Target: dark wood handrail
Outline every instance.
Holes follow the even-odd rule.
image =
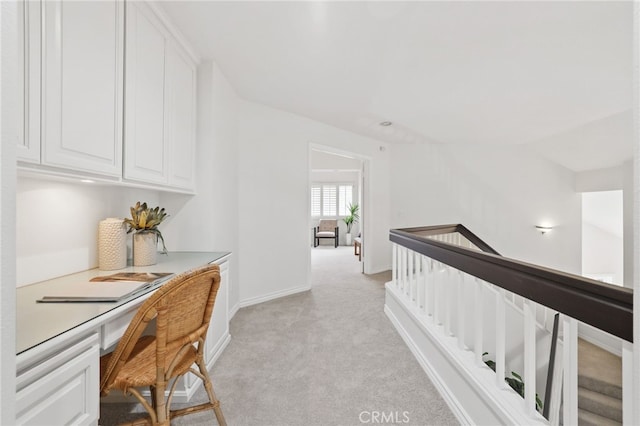
[[[450,224],[448,225],[428,226],[424,227],[404,228],[401,230],[420,236],[432,236],[458,232],[477,247],[484,252],[500,255],[500,254],[480,238],[463,225],[461,224]]]
[[[467,230],[461,225],[445,225],[437,227],[394,229],[389,232],[391,241],[514,293],[619,337],[629,342],[633,342],[633,290],[604,283],[583,277],[499,256],[496,251],[479,251],[427,238],[425,236],[456,232],[460,232],[482,250],[489,246],[469,231],[467,236],[460,229]]]

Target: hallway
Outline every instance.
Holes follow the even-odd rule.
[[[384,284],[390,277],[388,272],[369,276],[359,273],[360,265],[351,247],[320,247],[312,251],[313,287],[311,291],[241,309],[231,321],[231,342],[213,368],[212,379],[228,424],[247,426],[396,424],[425,425],[443,425],[458,424],[453,415],[384,314]],[[213,424],[213,413],[206,412],[176,420],[175,425]],[[103,425],[114,424],[113,407],[103,404]],[[275,268],[264,273],[280,273]],[[204,398],[203,391],[196,396]],[[383,413],[387,421],[381,422]]]

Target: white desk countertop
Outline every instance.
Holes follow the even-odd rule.
[[[97,268],[17,288],[17,299],[16,352],[20,354],[75,328],[92,321],[99,323],[101,316],[108,317],[110,313],[118,308],[127,309],[126,305],[135,305],[149,297],[150,293],[160,286],[156,286],[122,301],[105,303],[94,302],[64,303],[37,303],[36,301],[54,290],[68,291],[74,287],[86,283],[92,278],[97,276],[108,275],[119,272],[169,272],[178,274],[209,263],[217,262],[228,256],[231,252],[171,252],[167,255],[158,255],[158,263],[152,266],[138,267],[131,266],[115,271],[101,271]]]

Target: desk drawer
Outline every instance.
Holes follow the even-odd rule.
[[[22,372],[17,378],[16,409],[16,424],[21,425],[45,425],[49,424],[84,425],[96,424],[99,416],[99,350],[97,334],[93,334],[85,339],[69,347],[27,370]]]

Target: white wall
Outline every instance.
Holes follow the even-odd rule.
[[[637,184],[634,180],[634,170],[633,161],[628,161],[623,164],[624,173],[623,194],[623,233],[624,261],[624,275],[623,282],[626,287],[634,288],[634,272],[635,268],[634,247],[634,209],[635,185]]]
[[[239,302],[238,255],[238,189],[237,166],[238,159],[237,144],[237,95],[215,63],[201,64],[198,70],[198,111],[196,185],[197,195],[193,197],[167,193],[161,195],[162,204],[170,208],[172,214],[163,233],[171,249],[181,251],[191,250],[202,251],[233,251],[230,269],[229,308],[236,309]]]
[[[158,192],[128,188],[119,188],[94,184],[84,184],[80,182],[58,181],[48,178],[37,178],[19,177],[16,191],[17,231],[16,251],[17,263],[17,282],[19,286],[97,267],[97,233],[99,221],[107,217],[129,217],[129,207],[139,201],[145,201],[152,205],[158,205],[159,197]],[[166,240],[170,249],[172,241]],[[164,231],[164,224],[159,228]]]
[[[633,212],[634,200],[633,161],[627,161],[617,166],[576,173],[575,186],[577,192],[589,192],[623,190],[623,217],[624,275],[623,282],[625,286],[632,287],[634,281],[633,277],[634,273],[634,247],[633,236],[634,216]]]
[[[523,147],[499,147],[447,146],[427,144],[423,145],[392,145],[392,227],[399,227],[462,223],[504,256],[579,274],[581,270],[581,209],[580,196],[574,192],[573,174]],[[535,224],[552,224],[555,230],[543,236],[535,230]]]
[[[613,279],[612,283],[623,286],[624,276],[623,253],[623,240],[618,236],[601,228],[588,223],[583,223],[582,248],[582,274],[586,276],[598,279],[602,275],[611,275]]]
[[[370,273],[389,269],[391,257],[388,239],[389,221],[389,171],[386,144],[345,131],[302,117],[250,102],[242,101],[240,107],[239,152],[239,222],[241,226],[239,234],[241,294],[241,304],[245,305],[309,288],[311,226],[309,222],[309,144],[313,143],[346,151],[370,158],[368,202],[372,207],[365,223],[367,251],[365,258],[365,272]]]
[[[361,170],[361,160],[333,154],[317,150],[313,150],[310,160],[312,170]]]

